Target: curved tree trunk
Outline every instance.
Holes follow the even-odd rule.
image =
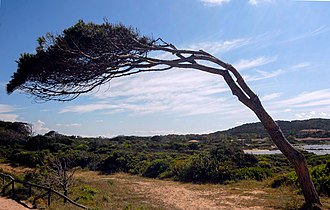
[[[233,67],[229,66],[230,71],[234,74],[237,79],[237,84],[232,78],[228,71],[222,75],[230,88],[233,94],[238,97],[239,101],[240,101],[254,112],[259,119],[270,136],[272,140],[279,149],[287,158],[292,164],[297,174],[298,178],[305,200],[306,206],[310,207],[316,205],[321,205],[318,195],[316,191],[309,172],[306,160],[303,154],[297,150],[288,142],[280,128],[277,124],[267,112],[264,108],[261,102],[256,94],[249,88],[240,75]]]
[[[303,154],[297,150],[288,142],[280,128],[267,112],[265,110],[260,103],[255,110],[253,110],[264,126],[273,141],[279,149],[288,159],[292,163],[295,170],[297,174],[298,178],[305,200],[307,206],[312,206],[315,204],[321,204],[318,196],[312,181],[308,168],[306,160]]]

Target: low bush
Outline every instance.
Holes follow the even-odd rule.
[[[318,166],[315,166],[311,171],[311,175],[315,186],[317,191],[319,194],[323,194],[327,196],[330,196],[330,162],[325,163],[327,164],[322,164]]]
[[[255,167],[248,167],[246,168],[241,168],[237,169],[232,172],[233,176],[232,179],[237,180],[241,180],[250,179],[260,181],[264,180],[266,178],[271,176],[272,174],[271,170],[267,168]]]
[[[325,163],[327,164],[322,164],[314,167],[310,170],[313,182],[318,193],[323,195],[330,196],[330,162]],[[291,172],[289,173],[278,176],[272,181],[271,185],[274,189],[281,186],[288,185],[299,187],[298,178],[295,172]]]
[[[163,173],[169,169],[169,161],[165,159],[157,159],[149,163],[142,174],[143,176],[151,178],[156,178],[160,176]]]

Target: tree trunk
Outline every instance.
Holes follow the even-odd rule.
[[[288,159],[292,163],[297,174],[298,178],[305,200],[306,205],[309,207],[316,205],[321,205],[318,195],[316,191],[309,172],[306,160],[303,154],[297,150],[288,142],[280,128],[272,118],[266,111],[263,107],[259,99],[252,104],[256,105],[252,109],[262,123],[264,127],[267,131],[273,141],[279,149]]]
[[[261,102],[258,97],[247,85],[236,69],[231,66],[226,64],[226,68],[230,70],[235,76],[237,80],[237,84],[232,78],[228,71],[224,72],[222,75],[227,83],[231,90],[233,95],[237,96],[238,100],[241,102],[253,111],[259,119],[270,136],[272,140],[279,149],[287,158],[292,164],[297,174],[300,185],[305,199],[305,203],[307,207],[311,207],[317,205],[321,205],[318,195],[316,191],[309,172],[306,160],[303,154],[297,150],[288,142],[280,128],[272,118],[263,107]]]

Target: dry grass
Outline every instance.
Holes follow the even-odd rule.
[[[35,169],[24,167],[18,166],[20,167],[14,167],[7,163],[0,163],[0,170],[1,168],[4,172],[8,172],[18,175],[23,175],[27,172],[32,171]]]
[[[295,189],[288,187],[283,187],[275,189],[270,188],[270,180],[261,182],[253,181],[243,181],[226,185],[181,183],[177,182],[152,179],[148,179],[121,173],[110,175],[100,175],[99,173],[91,171],[80,171],[76,173],[76,185],[68,196],[74,199],[81,198],[77,201],[95,210],[117,210],[121,209],[132,210],[144,210],[148,209],[153,210],[180,209],[185,210],[228,209],[232,210],[239,209],[296,209],[303,205],[303,196],[298,194]],[[54,210],[77,210],[80,209],[69,204],[63,205],[63,200],[55,197],[51,206],[49,209]],[[97,190],[93,198],[82,197],[87,194],[82,191],[82,186],[87,186],[91,189]],[[330,209],[330,198],[326,197],[320,197],[323,204],[323,209]]]
[[[269,180],[261,182],[253,181],[244,181],[226,185],[181,183],[177,182],[152,179],[148,179],[121,173],[112,175],[101,175],[96,172],[88,171],[77,173],[77,178],[80,184],[86,184],[98,190],[93,202],[85,202],[85,204],[93,208],[98,209],[154,209],[160,210],[165,209],[199,210],[214,209],[228,209],[232,210],[239,209],[296,209],[303,205],[303,196],[298,194],[295,189],[288,187],[283,187],[276,189],[270,188]],[[322,197],[323,209],[330,209],[330,198]],[[62,208],[51,208],[56,210]]]

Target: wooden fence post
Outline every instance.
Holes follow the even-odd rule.
[[[12,180],[12,185],[11,183],[12,187],[12,193],[14,193],[14,188],[15,182],[16,181]]]
[[[33,186],[29,185],[29,197],[33,196],[32,195],[32,187]]]
[[[52,205],[51,204],[51,189],[49,189],[48,192],[48,206]]]
[[[13,194],[14,193],[15,187],[15,182],[23,184],[23,186],[29,185],[28,187],[30,198],[32,195],[32,187],[36,187],[36,188],[45,190],[46,192],[40,195],[34,197],[32,204],[35,205],[37,200],[41,198],[44,198],[47,194],[48,206],[52,205],[51,204],[51,194],[53,193],[63,198],[65,202],[69,202],[74,205],[81,208],[85,209],[89,209],[87,207],[76,202],[67,197],[67,190],[64,195],[50,188],[36,184],[28,182],[21,181],[19,180],[15,180],[12,176],[8,175],[6,175],[0,172],[0,176],[2,177],[2,182],[4,186],[2,188],[0,193],[5,193],[6,189],[10,187],[11,184],[11,188]],[[6,182],[5,178],[9,178],[10,179],[6,184]]]

